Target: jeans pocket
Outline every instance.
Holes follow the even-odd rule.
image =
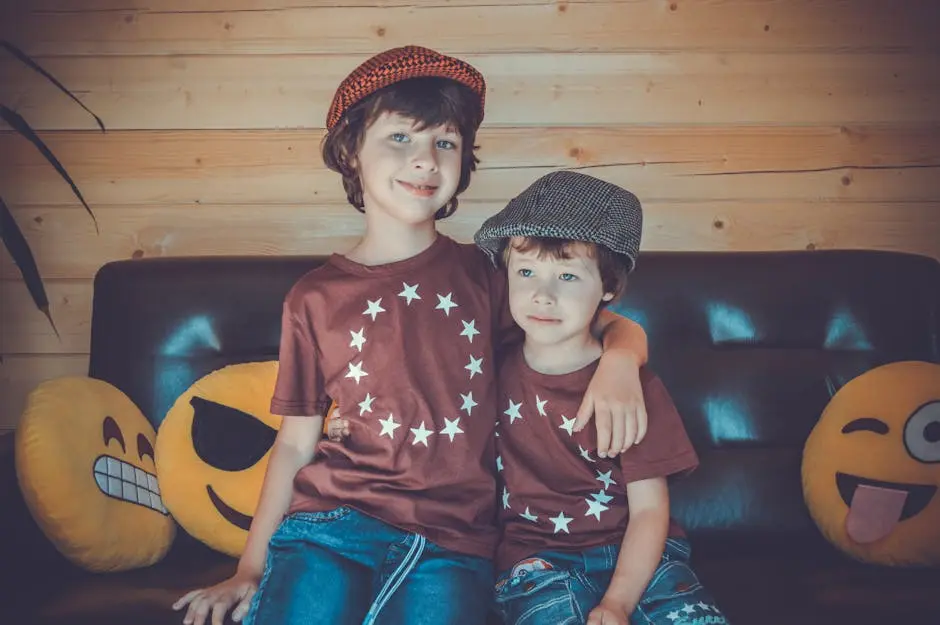
[[[578,622],[579,614],[574,606],[575,602],[570,584],[571,576],[568,570],[541,570],[539,571],[524,571],[514,577],[501,579],[495,593],[495,602],[498,611],[507,625],[523,625],[531,623],[542,623],[565,624]]]

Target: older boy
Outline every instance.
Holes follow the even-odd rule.
[[[494,259],[501,259],[508,271],[510,313],[525,333],[525,342],[502,360],[499,372],[501,417],[496,440],[502,531],[497,557],[496,603],[507,625],[555,625],[586,622],[590,625],[727,623],[689,566],[689,545],[678,525],[670,519],[667,476],[692,471],[699,462],[673,403],[659,378],[646,367],[639,372],[650,422],[645,440],[615,460],[597,457],[594,431],[574,432],[572,419],[602,352],[590,328],[600,310],[620,295],[638,254],[642,220],[641,206],[633,194],[612,184],[575,172],[561,171],[540,178],[482,226],[474,240]]]

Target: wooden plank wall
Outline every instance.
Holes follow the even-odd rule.
[[[762,250],[864,248],[903,250],[940,257],[940,3],[931,0],[513,0],[33,0],[3,0],[2,34],[36,57],[104,119],[109,131],[102,135],[83,112],[33,73],[8,60],[0,61],[0,97],[38,128],[75,178],[97,215],[100,233],[55,174],[25,141],[0,129],[0,190],[32,245],[48,284],[61,340],[33,307],[7,254],[0,254],[0,428],[14,427],[28,391],[42,379],[86,371],[92,279],[99,266],[113,259],[166,255],[320,253],[342,249],[362,230],[360,216],[346,204],[338,178],[324,169],[317,153],[325,114],[335,85],[354,66],[380,49],[413,42],[461,56],[483,70],[489,84],[487,118],[480,137],[483,165],[458,213],[443,230],[467,240],[482,220],[537,176],[560,167],[580,167],[633,189],[646,204],[646,250]]]

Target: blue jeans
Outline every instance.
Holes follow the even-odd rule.
[[[245,625],[353,625],[428,625],[432,624],[482,625],[491,596],[493,570],[490,560],[457,553],[435,545],[422,536],[406,532],[345,506],[330,511],[292,514],[283,520],[270,540],[265,571],[245,619]]]
[[[569,625],[584,624],[590,613],[600,602],[608,587],[616,565],[619,545],[609,545],[574,553],[542,552],[502,573],[497,580],[495,600],[497,609],[506,625]],[[662,559],[635,610],[630,616],[631,625],[724,625],[728,622],[689,566],[690,546],[685,539],[668,538]]]

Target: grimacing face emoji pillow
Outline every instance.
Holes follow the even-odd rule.
[[[278,362],[269,361],[230,365],[210,373],[198,380],[177,399],[158,428],[156,449],[158,477],[165,504],[185,531],[212,548],[237,558],[242,553],[259,496],[270,452],[280,425],[280,417],[270,414],[269,405],[274,389]]]
[[[64,377],[40,383],[31,393],[15,435],[15,460],[18,482],[28,508],[42,531],[61,554],[78,566],[94,572],[120,571],[148,566],[162,560],[176,536],[176,525],[161,500],[154,462],[155,430],[134,403],[122,392],[104,381],[83,377]]]
[[[828,540],[845,553],[859,560],[893,566],[926,566],[940,564],[940,418],[940,365],[916,361],[892,363],[875,368],[851,380],[833,396],[805,444],[802,467],[804,497],[813,520]]]

